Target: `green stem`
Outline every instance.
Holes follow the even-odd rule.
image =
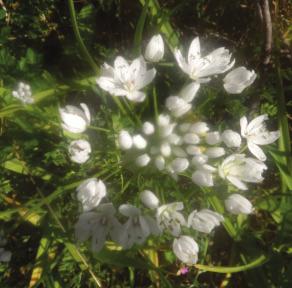
[[[74,5],[73,0],[68,0],[68,4],[69,8],[71,21],[76,39],[79,46],[80,50],[87,61],[95,73],[99,73],[99,69],[95,62],[88,51],[81,37],[78,26],[76,16],[75,9]]]
[[[202,270],[209,272],[222,273],[224,274],[229,273],[235,273],[245,271],[256,267],[262,265],[266,262],[268,261],[268,257],[266,255],[262,255],[255,260],[245,265],[233,267],[226,267],[222,266],[220,267],[197,264],[195,266],[197,269]]]

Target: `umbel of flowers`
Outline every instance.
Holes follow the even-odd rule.
[[[239,119],[238,131],[227,129],[220,131],[212,129],[208,123],[201,121],[187,121],[185,116],[193,111],[192,103],[199,94],[201,85],[206,85],[216,76],[227,73],[222,80],[225,91],[230,94],[240,94],[256,80],[256,73],[241,66],[231,70],[236,63],[228,49],[221,47],[206,55],[202,55],[199,37],[192,41],[185,58],[179,48],[174,49],[174,56],[179,67],[190,81],[176,93],[166,99],[164,112],[158,116],[155,122],[145,121],[133,134],[125,129],[120,131],[117,140],[118,145],[124,155],[142,169],[155,169],[161,173],[166,173],[176,180],[181,175],[191,178],[195,185],[207,187],[216,186],[219,181],[227,181],[239,190],[248,190],[247,183],[259,183],[263,181],[263,174],[267,167],[265,163],[267,157],[261,147],[275,142],[279,137],[279,131],[269,131],[266,127],[267,115],[261,115],[249,121],[245,116]],[[198,210],[194,206],[187,212],[183,202],[162,203],[152,191],[146,190],[139,194],[142,207],[137,207],[129,203],[122,204],[117,208],[109,199],[106,185],[101,179],[89,178],[82,182],[77,189],[77,198],[82,209],[75,226],[76,239],[82,242],[90,239],[92,250],[98,252],[103,248],[105,241],[110,239],[125,249],[129,249],[135,245],[141,245],[150,237],[160,237],[164,232],[173,237],[172,249],[177,258],[187,265],[192,265],[197,262],[200,249],[193,235],[193,229],[199,233],[209,234],[224,221],[223,215],[209,209]],[[155,68],[147,68],[147,64],[142,55],[130,62],[120,55],[115,59],[112,66],[105,63],[101,70],[101,74],[96,81],[99,87],[114,97],[125,97],[128,101],[143,102],[146,98],[145,87],[151,83],[157,73]],[[81,103],[79,107],[68,105],[59,109],[63,129],[68,133],[80,134],[85,132],[91,121],[90,111],[85,103]],[[238,193],[233,193],[224,202],[226,212],[233,214],[249,214],[255,211],[250,201]],[[71,142],[67,148],[71,161],[82,165],[90,158],[91,146],[89,142],[82,138]],[[164,57],[165,48],[161,35],[154,35],[145,49],[145,57],[148,62],[157,63]],[[33,100],[30,86],[20,82],[17,89],[11,95],[26,104],[32,104]],[[3,248],[0,248],[0,261],[9,261],[11,254]]]

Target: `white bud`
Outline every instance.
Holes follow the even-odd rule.
[[[256,74],[253,70],[249,71],[245,67],[241,66],[231,71],[227,74],[223,80],[224,84],[224,87],[227,92],[231,94],[239,94],[246,88],[252,84],[256,78]]]
[[[173,133],[169,135],[167,139],[169,143],[176,145],[178,145],[182,144],[182,140],[181,137],[174,133]]]
[[[195,82],[193,82],[183,87],[179,94],[180,97],[188,103],[189,103],[194,99],[197,94],[198,91],[200,87],[200,84]]]
[[[119,147],[123,150],[127,150],[131,148],[133,144],[133,140],[131,136],[127,131],[123,130],[121,131],[120,131],[118,139]]]
[[[158,208],[159,204],[159,200],[155,194],[151,191],[149,190],[145,190],[141,193],[140,198],[140,199],[143,204],[150,209],[154,209]]]
[[[190,130],[191,124],[189,123],[184,123],[179,126],[179,130],[183,133],[185,133]]]
[[[198,144],[200,142],[200,138],[197,134],[193,133],[188,133],[184,135],[183,139],[185,143],[190,144]]]
[[[74,163],[82,164],[86,162],[90,157],[91,149],[90,143],[88,141],[84,140],[80,139],[82,140],[75,140],[70,143],[69,148],[69,154],[71,161],[76,162]]]
[[[153,124],[149,122],[145,122],[143,125],[142,130],[145,135],[150,135],[154,133],[155,129]]]
[[[172,152],[175,156],[183,158],[187,156],[187,154],[181,147],[175,146],[176,147],[172,147]]]
[[[224,221],[224,217],[220,214],[211,210],[207,209],[202,209],[204,210],[198,211],[195,210],[189,215],[188,220],[188,227],[192,227],[193,229],[203,233],[210,233],[215,227],[220,225],[221,224],[219,223]]]
[[[252,205],[250,201],[244,197],[239,194],[232,194],[224,201],[226,210],[231,213],[234,214],[251,214],[253,211],[254,210]]]
[[[177,258],[187,265],[193,265],[197,263],[198,257],[199,249],[198,245],[193,238],[192,238],[188,236],[182,235],[178,238],[175,238],[173,242],[173,251]]]
[[[139,134],[134,136],[133,137],[133,144],[136,148],[141,150],[146,148],[147,144],[147,141]]]
[[[180,173],[186,170],[187,169],[189,165],[189,161],[185,158],[178,158],[174,159],[171,163],[171,167],[174,173]]]
[[[180,117],[187,113],[191,108],[192,106],[185,101],[181,98],[177,96],[171,96],[166,99],[166,105],[167,109],[171,112],[174,117]]]
[[[198,155],[202,154],[202,151],[200,147],[194,145],[190,145],[186,147],[186,152],[190,155]]]
[[[211,158],[217,158],[222,156],[225,155],[225,151],[224,148],[220,147],[213,147],[211,148],[207,148],[205,152],[208,157]]]
[[[203,186],[210,187],[214,185],[213,182],[213,178],[211,173],[205,170],[196,170],[192,175],[192,181],[196,184],[200,186]]]
[[[97,178],[89,178],[81,183],[78,187],[77,190],[77,199],[81,202],[83,207],[83,211],[89,211],[98,206],[101,200],[105,197],[107,193],[105,184],[100,180],[95,179]]]
[[[216,132],[210,132],[206,134],[205,139],[206,143],[210,145],[214,145],[219,143],[221,142],[221,138],[219,132],[215,131]]]
[[[163,58],[164,54],[164,43],[162,38],[160,34],[157,34],[152,37],[146,47],[145,54],[145,58],[149,61],[153,62],[157,62],[161,60]]]
[[[241,138],[240,134],[234,131],[227,129],[222,133],[221,137],[226,146],[231,148],[234,147],[240,147],[241,145]]]
[[[208,156],[203,154],[202,155],[198,155],[193,157],[191,161],[193,165],[198,166],[200,166],[204,164],[208,161]]]
[[[85,131],[87,127],[90,123],[91,118],[89,110],[87,105],[83,103],[80,104],[82,111],[80,108],[70,105],[65,106],[64,108],[60,108],[59,110],[62,121],[62,128],[72,133],[81,133]]]
[[[161,154],[165,157],[169,157],[171,153],[171,148],[169,144],[167,143],[163,143],[160,148],[160,150]]]
[[[137,157],[135,161],[136,165],[140,167],[143,167],[148,165],[151,159],[148,154],[144,153],[146,154],[143,154]]]
[[[190,127],[190,130],[188,131],[195,133],[199,135],[204,135],[209,131],[209,127],[208,127],[207,123],[203,122],[198,122],[194,124],[193,123]]]
[[[165,159],[161,156],[157,156],[155,159],[155,165],[157,168],[157,169],[161,171],[162,170],[165,168]]]

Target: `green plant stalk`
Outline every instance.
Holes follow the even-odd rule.
[[[147,7],[147,4],[143,7],[143,8],[137,24],[136,26],[134,38],[134,53],[140,55],[141,53],[141,47],[143,32],[147,15],[148,5]],[[145,2],[148,3],[148,0]]]
[[[81,37],[77,22],[74,4],[73,1],[74,0],[68,0],[68,4],[70,15],[70,17],[73,28],[74,33],[78,44],[82,53],[86,60],[89,64],[95,73],[99,74],[99,69],[95,62],[88,51]]]
[[[262,265],[268,261],[268,257],[266,255],[262,255],[255,260],[245,265],[232,267],[227,267],[221,266],[223,267],[209,266],[205,265],[197,264],[195,266],[197,269],[209,272],[222,273],[224,274],[229,273],[236,273],[252,269],[261,265]]]
[[[280,65],[278,59],[277,61],[277,65],[278,87],[278,95],[277,99],[278,105],[278,119],[280,130],[280,136],[278,144],[279,151],[286,153],[286,156],[282,156],[283,160],[281,161],[287,168],[290,175],[292,175],[292,166],[290,141],[289,128],[287,117],[287,114],[285,102],[285,98],[282,79]],[[283,176],[281,173],[282,185],[282,192],[284,192],[288,189],[286,189],[285,179],[284,181]]]
[[[93,58],[90,54],[83,41],[80,34],[76,17],[75,9],[74,5],[73,0],[68,0],[68,6],[69,8],[71,21],[74,33],[81,52],[92,69],[96,74],[99,74],[100,70],[98,66],[96,64]],[[119,99],[115,96],[114,95],[113,99],[116,104],[119,108],[123,114],[127,114],[122,104]]]

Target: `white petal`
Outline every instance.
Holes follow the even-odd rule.
[[[119,209],[118,209],[121,214],[127,217],[132,217],[140,215],[140,209],[139,209],[136,207],[130,204],[123,204],[119,206]]]
[[[130,101],[137,102],[143,102],[145,100],[146,96],[147,95],[143,92],[139,91],[131,91],[133,92],[129,92],[126,96]]]
[[[249,188],[238,178],[233,176],[227,175],[229,176],[226,176],[227,181],[228,180],[235,186],[239,189],[242,190],[246,190]]]
[[[247,133],[247,128],[248,122],[246,117],[244,116],[240,119],[241,135],[244,137],[246,137]]]
[[[266,156],[263,151],[259,146],[255,144],[250,141],[248,141],[248,148],[251,153],[257,158],[262,161],[265,161],[266,160]]]
[[[182,70],[184,73],[189,74],[190,70],[189,72],[189,67],[181,53],[181,51],[179,49],[175,48],[174,53],[174,55],[179,66]]]
[[[142,89],[150,83],[151,83],[154,78],[156,74],[156,70],[157,69],[153,68],[147,71],[142,74],[140,73],[137,77],[135,81],[135,88],[138,90]]]
[[[189,103],[195,98],[200,87],[200,84],[195,82],[193,82],[183,87],[179,94],[180,97],[188,103]]]
[[[192,65],[192,61],[193,62],[197,59],[201,57],[200,50],[200,44],[199,37],[196,37],[191,43],[189,48],[188,55],[188,61],[189,65]]]

